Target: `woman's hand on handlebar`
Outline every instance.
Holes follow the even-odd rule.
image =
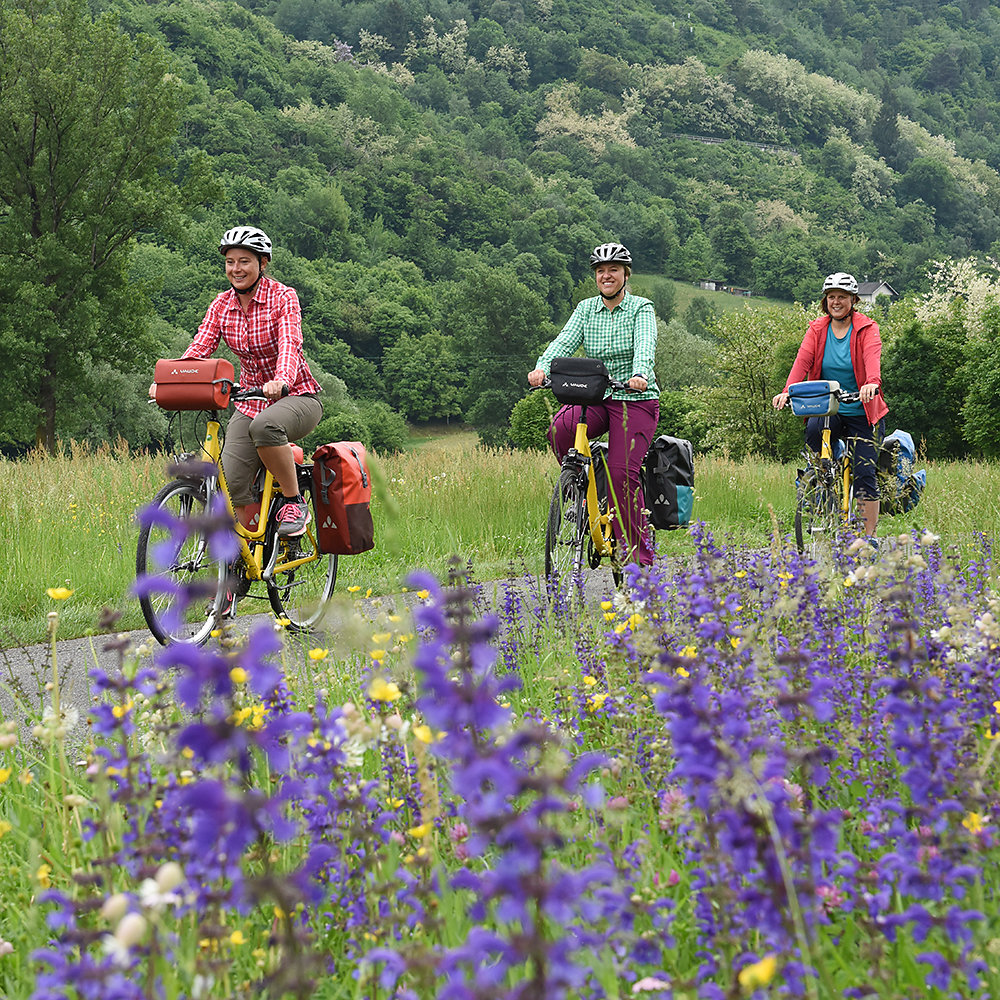
[[[288,388],[284,382],[280,380],[272,380],[264,384],[261,390],[262,394],[268,399],[272,401],[279,399],[288,393]]]
[[[534,369],[528,373],[527,379],[530,386],[534,388],[540,387],[544,382],[546,378],[545,372],[540,369]]]
[[[875,383],[867,383],[859,389],[859,398],[862,403],[870,402],[872,400],[879,394],[879,386]]]
[[[772,404],[775,409],[782,409],[787,405],[789,398],[789,394],[784,391],[775,395],[772,400]]]
[[[645,392],[648,386],[648,380],[640,376],[636,375],[629,379],[627,383],[628,387],[633,391],[638,392]]]

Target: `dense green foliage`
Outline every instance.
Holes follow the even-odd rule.
[[[586,253],[597,242],[614,237],[629,243],[641,273],[687,281],[716,278],[786,301],[812,302],[821,275],[842,268],[913,294],[926,290],[929,261],[990,251],[1000,240],[1000,141],[995,63],[1000,37],[999,8],[980,2],[940,6],[843,0],[792,5],[783,1],[627,0],[612,12],[583,0],[500,0],[483,6],[446,0],[345,3],[341,0],[185,0],[173,3],[91,2],[107,24],[116,20],[143,54],[160,50],[171,71],[163,78],[181,109],[178,136],[155,167],[161,186],[146,184],[143,196],[198,182],[199,199],[180,228],[151,221],[132,248],[127,287],[111,286],[98,298],[101,335],[85,342],[99,368],[90,384],[111,385],[116,399],[141,398],[146,356],[183,350],[223,278],[215,248],[219,233],[238,221],[260,224],[276,239],[272,274],[296,286],[303,302],[307,355],[327,389],[327,416],[346,412],[357,433],[377,445],[379,417],[364,401],[385,403],[411,422],[470,418],[490,445],[509,441],[509,416],[536,353],[586,290]],[[719,378],[713,315],[674,315],[675,302],[661,283],[650,294],[664,323],[660,384],[675,393]],[[139,444],[164,436],[165,422],[142,406],[87,405],[68,394],[60,403],[57,432],[101,441],[118,428]],[[18,345],[25,337],[14,289],[27,283],[0,244],[0,343]],[[34,438],[35,414],[4,401],[0,406],[0,443],[16,446]],[[76,73],[97,57],[84,48],[71,62]],[[0,219],[20,224],[10,202],[0,201]],[[981,445],[964,430],[957,450]],[[26,0],[4,0],[4,11],[25,9]],[[0,35],[7,45],[13,35],[6,12]],[[97,343],[118,345],[105,362]],[[210,170],[214,191],[202,184],[202,166]],[[774,450],[776,437],[762,427],[765,446]]]

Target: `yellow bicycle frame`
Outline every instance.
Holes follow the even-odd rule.
[[[220,491],[226,500],[227,509],[233,520],[235,533],[238,539],[247,577],[253,580],[265,579],[266,568],[263,563],[264,549],[264,538],[267,526],[265,516],[260,518],[256,529],[247,528],[238,521],[230,496],[221,461],[221,426],[218,420],[208,419],[205,436],[201,446],[202,457],[217,466]],[[279,557],[267,577],[277,572],[287,572],[320,557],[311,524],[307,531],[313,544],[310,553],[289,561]],[[274,479],[270,471],[265,469],[264,483],[261,499],[261,512],[268,512],[274,493]]]
[[[845,453],[844,460],[840,461],[839,478],[839,495],[838,499],[842,521],[846,524],[850,519],[850,504],[852,480],[852,463],[849,459],[849,448]],[[821,464],[828,460],[832,466],[834,462],[831,438],[831,430],[829,426],[825,426],[822,431],[822,439],[820,455]]]
[[[597,492],[595,476],[592,471],[588,479],[587,496],[587,509],[589,529],[595,552],[602,556],[611,555],[613,551],[613,543],[610,513],[601,513]],[[593,465],[593,458],[587,433],[587,424],[581,420],[576,426],[575,433],[574,448],[580,455],[589,459]]]

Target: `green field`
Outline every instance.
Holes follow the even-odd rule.
[[[106,607],[121,613],[121,629],[143,627],[138,604],[128,593],[134,578],[136,511],[153,496],[165,477],[165,459],[144,453],[131,454],[124,443],[95,453],[67,448],[55,455],[0,462],[5,488],[0,496],[0,533],[9,541],[11,554],[0,583],[0,646],[43,641],[50,604],[46,588],[65,585],[75,592],[62,608],[61,635],[86,635]],[[454,557],[471,565],[479,580],[541,572],[546,511],[557,467],[550,455],[530,452],[495,453],[477,448],[475,434],[452,427],[444,433],[429,430],[414,436],[412,450],[374,461],[377,547],[371,552],[341,560],[337,590],[355,585],[379,593],[397,592],[411,570],[425,568],[443,577]],[[720,537],[748,547],[763,547],[791,533],[794,510],[793,467],[763,460],[738,462],[719,456],[697,456],[695,517]],[[926,526],[956,544],[966,544],[976,531],[995,538],[1000,528],[1000,469],[995,465],[970,462],[940,462],[928,464],[928,487],[919,507],[909,515],[881,521],[880,535]],[[687,532],[658,532],[658,547],[667,555],[688,555],[693,547]]]
[[[702,299],[718,311],[734,311],[745,307],[758,308],[777,306],[788,307],[790,303],[761,296],[740,296],[721,291],[703,290],[697,283],[680,281],[657,275],[634,273],[633,283],[651,291],[660,285],[669,285],[673,287],[676,305],[674,313],[675,317],[682,318],[693,300]]]

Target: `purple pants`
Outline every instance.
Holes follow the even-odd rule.
[[[613,521],[614,535],[626,550],[627,558],[649,566],[653,560],[652,532],[644,512],[645,503],[642,487],[642,467],[658,422],[659,404],[655,399],[627,402],[608,399],[603,404],[587,406],[588,438],[592,439],[609,433],[608,464],[610,487],[619,514]],[[577,406],[563,406],[556,414],[549,431],[548,438],[560,463],[573,444],[581,408]]]

